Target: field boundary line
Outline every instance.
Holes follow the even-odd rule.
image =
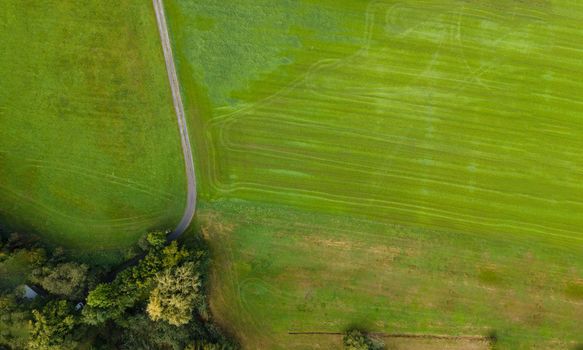
[[[186,119],[180,91],[180,85],[178,79],[171,46],[165,14],[164,9],[163,0],[153,0],[153,4],[155,12],[158,30],[160,37],[170,86],[181,139],[181,144],[184,160],[187,179],[187,201],[183,216],[175,228],[168,236],[168,240],[173,240],[179,237],[188,227],[193,219],[196,208],[196,199],[197,195],[196,188],[196,180],[191,145],[189,137]]]
[[[423,339],[431,339],[454,340],[461,340],[476,341],[491,342],[491,338],[487,336],[475,335],[453,335],[431,334],[405,333],[389,333],[375,332],[366,333],[374,337],[391,338],[400,338]],[[287,335],[331,335],[333,336],[342,335],[346,334],[343,332],[334,332],[312,331],[300,332],[294,331],[290,331]]]

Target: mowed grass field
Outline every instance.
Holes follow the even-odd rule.
[[[512,234],[528,239],[542,239],[565,245],[583,242],[583,216],[575,215],[583,209],[580,166],[583,126],[579,117],[583,107],[578,98],[581,48],[578,43],[583,6],[567,1],[475,1],[470,3],[455,1],[309,1],[299,5],[281,1],[272,7],[260,2],[246,3],[187,2],[168,1],[178,58],[188,95],[190,84],[197,84],[203,110],[209,161],[200,166],[210,172],[201,178],[214,195],[298,205],[306,208],[357,214],[389,221],[450,230]]]
[[[580,253],[507,239],[457,233],[423,230],[340,216],[294,210],[288,207],[254,205],[247,202],[219,201],[198,211],[201,231],[209,238],[215,260],[211,301],[216,318],[249,349],[338,349],[339,336],[329,335],[290,335],[289,332],[340,332],[351,326],[389,334],[478,335],[486,336],[495,332],[498,338],[497,349],[573,349],[577,342],[583,342],[580,319],[583,312],[583,264]],[[445,349],[443,342],[418,339],[386,338],[387,345],[400,340],[395,349]],[[447,343],[452,349],[490,349],[489,342],[450,339]]]
[[[15,229],[40,233],[54,243],[62,245],[94,262],[111,260],[115,251],[126,248],[148,229],[173,226],[180,219],[185,203],[185,176],[177,126],[152,5],[148,2],[132,0],[114,1],[31,1],[3,0],[0,16],[0,218]]]
[[[199,213],[202,227],[210,237],[216,257],[213,305],[217,317],[240,338],[245,348],[332,348],[337,340],[288,336],[289,331],[340,331],[355,323],[372,331],[392,333],[485,334],[495,329],[500,337],[499,349],[568,349],[582,341],[583,265],[583,187],[582,183],[583,107],[580,101],[583,48],[583,3],[565,0],[503,1],[355,1],[351,0],[261,1],[166,0],[166,8],[196,151],[203,209]]]

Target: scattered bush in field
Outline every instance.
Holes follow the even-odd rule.
[[[343,338],[344,350],[380,350],[384,348],[384,344],[380,341],[375,339],[372,339],[362,332],[356,329],[348,330]]]
[[[499,335],[498,337],[498,332],[495,330],[491,330],[486,337],[487,340],[492,344],[496,344],[498,341]]]

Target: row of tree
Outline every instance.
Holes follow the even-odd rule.
[[[3,290],[0,295],[0,349],[26,349],[55,350],[80,348],[107,349],[235,349],[235,345],[227,339],[210,320],[204,289],[208,264],[208,255],[204,244],[201,240],[191,244],[167,243],[165,232],[154,232],[145,236],[140,245],[142,258],[136,264],[121,271],[109,282],[107,270],[92,267],[69,260],[61,249],[48,250],[26,236],[3,237],[0,248],[0,262],[14,254],[26,253],[33,267],[27,279],[29,283],[41,296],[31,300],[26,299],[22,290]]]

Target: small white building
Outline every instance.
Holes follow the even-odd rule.
[[[28,285],[24,285],[24,288],[23,297],[31,300],[36,298],[37,296],[38,298],[38,293],[29,286]]]

